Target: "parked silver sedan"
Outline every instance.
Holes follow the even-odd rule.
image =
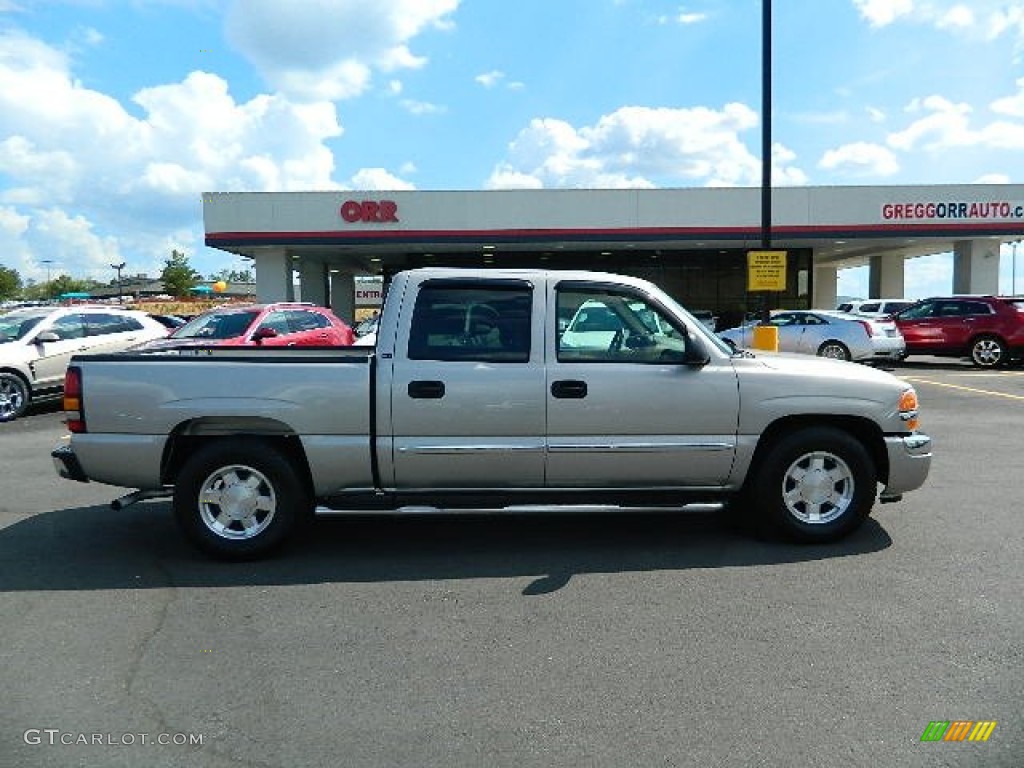
[[[880,359],[898,360],[905,350],[905,342],[894,322],[819,310],[787,310],[773,313],[768,323],[778,329],[779,351],[810,354],[843,360],[864,361]],[[759,323],[750,323],[719,333],[720,337],[743,349],[751,346],[754,329]]]

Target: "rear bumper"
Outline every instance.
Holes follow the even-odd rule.
[[[873,357],[877,359],[898,359],[906,353],[906,345],[904,340],[900,337],[874,337],[871,342],[873,353]]]
[[[924,483],[929,473],[932,455],[930,437],[919,432],[908,435],[896,436],[888,436],[884,438],[888,456],[889,468],[888,481],[882,494],[884,496],[894,496],[920,488]]]
[[[65,439],[60,442],[50,454],[53,461],[55,470],[60,477],[80,482],[90,482],[71,446]]]

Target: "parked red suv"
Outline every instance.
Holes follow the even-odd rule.
[[[1024,297],[952,296],[925,299],[897,313],[893,317],[906,342],[906,355],[923,354],[942,356],[968,356],[976,367],[991,368],[1002,365],[1024,354]]]
[[[355,339],[352,329],[328,309],[310,304],[296,303],[273,303],[269,304],[231,305],[207,311],[176,329],[166,338],[143,345],[145,349],[191,346],[349,346]]]

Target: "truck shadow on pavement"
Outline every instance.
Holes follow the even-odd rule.
[[[874,519],[845,540],[831,545],[796,545],[784,542],[755,540],[731,529],[723,513],[682,514],[667,512],[406,515],[389,517],[353,516],[319,519],[276,556],[256,562],[226,563],[210,560],[190,546],[178,531],[167,502],[147,502],[119,512],[102,505],[40,513],[0,530],[0,592],[35,591],[114,590],[436,580],[534,576],[523,595],[556,592],[578,574],[700,569],[790,563],[869,554],[889,548],[893,540]]]

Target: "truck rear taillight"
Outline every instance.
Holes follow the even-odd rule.
[[[63,408],[65,412],[65,420],[68,430],[73,433],[82,433],[87,432],[82,399],[81,371],[76,367],[72,366],[66,370],[64,385]]]

